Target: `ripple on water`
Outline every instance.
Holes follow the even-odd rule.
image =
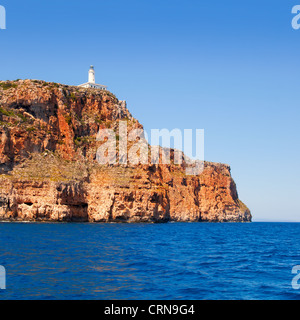
[[[298,246],[300,238],[300,224],[293,223],[211,224],[192,223],[148,224],[40,224],[0,223],[0,239],[1,243],[0,250],[0,264],[6,267],[7,275],[7,290],[0,291],[0,299],[190,299],[300,299],[300,292],[292,289],[291,284],[292,277],[291,270],[293,266],[300,263],[300,250]]]

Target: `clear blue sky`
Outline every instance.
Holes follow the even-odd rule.
[[[0,79],[34,78],[74,85],[86,82],[89,65],[94,64],[96,71],[96,81],[107,85],[118,98],[127,100],[130,111],[148,130],[152,128],[178,128],[205,129],[205,160],[227,163],[232,166],[232,174],[237,184],[240,198],[249,206],[256,221],[300,221],[299,185],[300,181],[299,119],[300,67],[300,30],[296,31],[291,28],[291,10],[300,0],[214,0],[126,0],[47,1],[21,0],[0,0],[7,10],[7,30],[0,30]]]

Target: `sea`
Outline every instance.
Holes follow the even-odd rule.
[[[297,265],[300,265],[300,223],[255,223],[177,223],[155,224],[120,224],[60,223],[0,223],[0,264],[6,269],[6,289],[0,290],[0,300],[75,300],[79,299],[122,300],[250,300],[296,300],[300,298],[300,289],[297,289]]]

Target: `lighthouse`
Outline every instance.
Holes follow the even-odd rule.
[[[89,73],[89,80],[88,82],[90,83],[94,83],[95,85],[95,71],[93,66],[90,66]]]
[[[95,83],[95,70],[93,65],[91,65],[88,74],[88,82],[83,84],[79,85],[79,87],[90,88],[98,89],[103,90],[107,90],[107,86]]]

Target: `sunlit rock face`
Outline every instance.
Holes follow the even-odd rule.
[[[98,130],[108,128],[118,132],[120,121],[126,121],[128,132],[134,129],[143,129],[142,125],[132,117],[125,104],[108,91],[75,87],[41,81],[20,80],[12,82],[0,82],[0,219],[12,221],[78,221],[101,222],[166,222],[171,221],[244,222],[251,221],[250,211],[239,199],[228,165],[206,162],[202,174],[193,176],[186,175],[185,164],[177,165],[172,160],[169,164],[147,165],[99,165],[95,159],[97,150],[103,142],[96,140]]]

